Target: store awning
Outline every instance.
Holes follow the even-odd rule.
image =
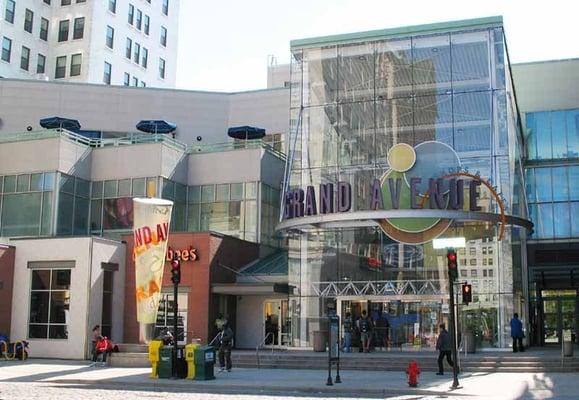
[[[211,290],[214,294],[237,295],[273,295],[271,294],[286,295],[289,293],[289,288],[288,284],[264,282],[257,282],[255,283],[231,283],[213,284]]]

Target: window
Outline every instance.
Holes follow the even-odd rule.
[[[1,58],[3,61],[10,62],[11,54],[11,48],[12,40],[8,38],[4,37],[3,36],[2,49],[2,53]]]
[[[473,269],[469,272],[471,272],[471,277],[477,277],[477,270],[475,269]]]
[[[489,277],[493,277],[494,275],[494,271],[493,269],[489,269],[488,271],[488,275]]]
[[[47,19],[43,18],[41,18],[40,31],[40,39],[47,41],[48,37],[49,22]]]
[[[144,18],[144,33],[147,35],[149,35],[150,25],[150,19],[148,15],[145,15]]]
[[[163,0],[162,7],[162,11],[164,15],[168,15],[169,1],[170,0]]]
[[[87,1],[85,0],[76,0],[77,5],[79,3],[84,3]]]
[[[129,4],[128,19],[128,23],[131,25],[133,25],[134,17],[134,6],[131,4]]]
[[[112,14],[116,13],[116,0],[109,0],[108,5],[108,9]]]
[[[471,266],[473,266],[477,265],[477,260],[473,258],[474,259],[470,259],[470,262],[469,262]]]
[[[161,58],[159,58],[159,77],[163,79],[165,78],[165,60]]]
[[[44,3],[50,5],[51,4],[51,0],[44,0]]]
[[[133,86],[137,87],[139,82],[137,77],[133,77]]]
[[[160,43],[162,46],[166,47],[167,43],[167,30],[165,27],[161,26],[161,30]]]
[[[139,30],[141,30],[142,26],[142,11],[138,9],[137,8],[136,21],[136,28]]]
[[[69,20],[60,21],[59,26],[58,42],[68,41],[69,24]]]
[[[31,269],[32,276],[31,289],[29,323],[29,328],[28,337],[36,339],[68,339],[68,328],[67,323],[69,319],[70,293],[71,269]]]
[[[467,275],[467,270],[463,269],[461,269],[460,272],[460,276],[462,277],[466,277]]]
[[[487,271],[485,268],[483,271],[483,277],[487,277]]]
[[[28,71],[29,67],[30,51],[30,49],[24,46],[22,46],[20,68],[24,70]]]
[[[81,74],[82,54],[72,54],[71,59],[70,76],[78,76]]]
[[[470,256],[476,256],[476,249],[475,247],[471,247],[470,246],[469,251]]]
[[[79,17],[81,18],[77,18],[74,20],[73,39],[82,39],[84,34],[84,28],[85,18],[83,17]]]
[[[482,260],[482,265],[485,266],[487,265],[487,260],[488,259],[484,258]]]
[[[106,39],[106,46],[112,49],[113,49],[114,45],[114,28],[107,26]]]
[[[61,6],[71,5],[71,0],[61,0]]]
[[[59,56],[61,57],[57,57],[56,61],[55,78],[56,79],[63,78],[65,77],[66,65],[66,56]]]
[[[32,33],[33,27],[33,18],[34,14],[31,10],[27,9],[26,8],[25,13],[24,30],[30,33]]]
[[[7,0],[6,2],[5,15],[5,19],[7,22],[14,23],[15,5],[15,1],[13,0]]]
[[[104,62],[104,67],[103,82],[110,85],[111,84],[111,80],[112,68],[111,64],[107,62]]]
[[[130,74],[125,72],[124,75],[124,86],[129,86],[130,84]]]
[[[44,55],[40,54],[38,54],[37,63],[37,67],[36,72],[39,74],[44,74],[45,72],[45,67],[46,59]]]
[[[130,60],[132,55],[132,40],[129,38],[127,38],[126,45],[126,52],[125,54],[126,58]]]
[[[147,49],[143,47],[142,52],[142,58],[141,63],[142,67],[147,68],[148,58],[148,49]]]
[[[140,45],[137,43],[135,43],[134,50],[134,62],[138,64],[139,64],[140,58]]]
[[[491,258],[488,259],[488,264],[489,266],[493,265],[493,259]]]

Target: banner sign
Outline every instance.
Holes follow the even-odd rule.
[[[473,174],[463,167],[457,153],[445,143],[427,140],[413,147],[404,143],[395,144],[390,150],[387,159],[389,167],[379,179],[374,179],[367,188],[355,188],[359,192],[363,192],[367,203],[357,205],[360,210],[421,210],[419,209],[466,211],[473,213],[481,212],[481,187],[486,187],[500,209],[501,220],[500,241],[505,227],[505,201],[499,190],[477,172]],[[353,204],[353,190],[350,182],[340,181],[336,183],[321,183],[319,187],[309,186],[288,191],[285,195],[283,219],[288,220],[299,218],[351,212]],[[401,243],[414,244],[424,243],[441,235],[453,221],[447,218],[412,218],[385,219],[378,221],[383,231],[393,239]],[[490,201],[485,198],[484,203],[488,208]]]
[[[168,200],[152,198],[133,198],[134,220],[134,250],[133,255],[135,263],[136,296],[137,312],[137,321],[143,324],[155,324],[162,286],[162,279],[166,256],[170,222],[173,202]]]

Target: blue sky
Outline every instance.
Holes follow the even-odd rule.
[[[579,3],[561,0],[480,0],[308,0],[215,0],[209,1],[181,0],[179,31],[177,88],[218,91],[236,91],[266,88],[267,55],[275,55],[279,64],[289,62],[289,42],[294,39],[395,27],[499,15],[503,15],[511,62],[522,62],[579,57],[579,24],[577,20]]]

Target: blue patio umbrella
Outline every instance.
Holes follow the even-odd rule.
[[[136,126],[137,129],[143,132],[150,133],[163,133],[161,134],[171,133],[175,131],[178,126],[174,123],[163,120],[141,120]]]
[[[39,121],[41,127],[48,129],[57,129],[57,128],[70,130],[73,131],[78,131],[81,127],[81,126],[78,120],[60,117],[52,117],[44,118]]]
[[[255,139],[259,139],[264,137],[266,133],[265,129],[249,126],[240,126],[238,127],[232,127],[228,129],[228,136],[233,138],[240,139],[250,140]]]

